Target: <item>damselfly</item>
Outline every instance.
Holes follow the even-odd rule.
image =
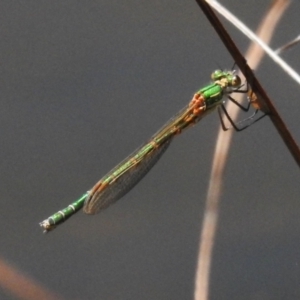
[[[169,146],[174,136],[179,134],[185,129],[195,124],[214,109],[218,108],[219,114],[223,129],[227,130],[222,119],[221,109],[235,130],[240,131],[264,117],[254,118],[259,109],[256,109],[253,115],[238,123],[234,123],[225,108],[224,103],[226,98],[233,102],[245,111],[248,111],[251,103],[251,99],[245,108],[229,95],[236,92],[246,93],[248,89],[243,91],[240,77],[233,71],[227,71],[217,70],[212,73],[211,77],[212,83],[199,90],[194,96],[192,100],[164,126],[146,143],[139,148],[109,172],[90,190],[79,199],[64,209],[54,214],[39,224],[47,232],[55,228],[58,224],[62,223],[82,208],[85,213],[90,214],[95,214],[106,208],[118,200],[134,187],[148,172],[152,168]],[[250,121],[244,126],[240,127],[246,120]]]

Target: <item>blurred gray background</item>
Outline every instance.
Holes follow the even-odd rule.
[[[148,138],[189,101],[197,90],[208,83],[212,71],[217,68],[232,68],[233,61],[203,14],[194,1],[96,0],[57,0],[24,1],[2,0],[0,4],[0,150],[1,258],[37,283],[58,294],[64,299],[193,299],[195,269],[206,193],[219,122],[217,114],[210,115],[193,128],[176,138],[161,160],[140,184],[115,205],[93,217],[79,213],[48,235],[43,235],[38,223],[78,198],[107,172]],[[217,238],[214,250],[209,299],[252,299],[300,299],[300,198],[299,169],[269,119],[265,119],[245,131],[235,134],[226,171]],[[256,74],[299,144],[300,138],[299,121],[300,109],[299,86],[266,57]],[[270,1],[228,1],[221,1],[255,31]],[[282,19],[271,44],[274,49],[298,35],[300,2],[294,1]],[[225,21],[226,26],[242,51],[247,50],[248,40]],[[299,72],[299,46],[284,54],[284,59]],[[0,299],[18,299],[7,290],[0,286]]]

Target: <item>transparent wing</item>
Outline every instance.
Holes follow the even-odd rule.
[[[111,172],[101,179],[94,187],[89,193],[84,205],[83,209],[85,213],[90,214],[96,214],[101,210],[106,208],[121,198],[135,186],[150,170],[156,163],[169,146],[171,141],[171,138],[158,148],[151,151],[144,156],[140,158],[140,161],[134,164],[117,178],[113,178],[114,172]],[[136,152],[131,156],[133,157],[137,155]],[[109,182],[110,177],[113,179]]]
[[[150,140],[150,141],[138,149],[118,165],[99,181],[88,193],[83,209],[86,214],[95,214],[104,209],[118,200],[134,187],[149,171],[155,164],[166,150],[170,144],[172,138],[183,130],[199,121],[205,114],[204,109],[194,115],[195,106],[189,104],[180,111],[159,130]]]

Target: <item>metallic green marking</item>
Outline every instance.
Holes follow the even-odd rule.
[[[45,233],[52,230],[58,225],[64,222],[65,221],[83,207],[85,199],[87,198],[88,194],[89,193],[85,193],[84,195],[73,203],[71,204],[67,207],[60,211],[59,211],[40,223],[40,226],[44,228],[44,233]]]

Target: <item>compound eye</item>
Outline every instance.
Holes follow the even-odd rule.
[[[211,79],[214,81],[219,80],[222,76],[223,78],[224,74],[222,70],[215,70],[211,75]]]
[[[235,75],[232,77],[231,84],[233,87],[239,87],[241,84],[241,80],[239,76],[237,75]]]

